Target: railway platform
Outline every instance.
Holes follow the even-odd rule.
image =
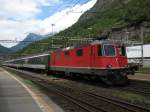
[[[0,68],[0,112],[43,112],[39,105],[37,104],[33,98],[25,88],[12,76],[7,72]]]

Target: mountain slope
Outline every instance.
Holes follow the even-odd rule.
[[[0,55],[7,54],[13,53],[12,52],[9,48],[3,47],[5,46],[0,45]]]
[[[77,23],[65,30],[55,35],[57,38],[57,36],[72,37],[86,37],[90,35],[88,34],[92,34],[94,36],[103,34],[108,31],[113,27],[114,27],[135,26],[145,21],[146,21],[150,22],[150,10],[149,3],[150,5],[150,0],[105,0],[98,0],[94,7],[81,16]],[[51,37],[47,38],[49,39],[45,39],[36,43],[31,44],[22,50],[17,53],[24,54],[29,54],[38,52],[42,52],[46,50],[49,50],[51,45]],[[60,43],[64,44],[64,41],[59,41],[59,43]],[[41,44],[43,43],[48,43],[46,44]],[[34,47],[37,46],[39,47]]]
[[[111,27],[118,26],[132,25],[140,23],[143,21],[150,21],[150,8],[148,4],[150,4],[150,0],[128,0],[98,0],[94,7],[90,10],[81,16],[81,17],[78,22],[68,29],[61,32],[60,35],[64,35],[73,36],[75,35],[80,36],[84,36],[89,34],[89,32],[91,33],[95,35],[100,34],[104,32],[104,30],[109,30]],[[90,32],[88,29],[88,28],[92,28],[92,30]]]
[[[43,36],[32,33],[28,34],[26,38],[18,44],[17,45],[10,48],[11,50],[15,52],[22,49],[23,48],[27,46],[33,42],[36,41],[46,38],[48,37],[44,36]]]

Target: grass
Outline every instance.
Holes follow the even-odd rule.
[[[145,37],[144,35],[144,44],[149,44],[150,42],[150,35],[146,35]]]
[[[113,96],[118,97],[122,99],[127,100],[130,102],[134,103],[138,102],[143,103],[145,101],[145,97],[142,96],[137,94],[127,92],[123,91],[119,91],[117,90],[113,92]]]
[[[150,72],[150,66],[146,66],[140,69],[141,71],[145,71],[149,70]]]
[[[147,73],[145,74],[150,73],[150,66],[145,66],[141,68],[137,71],[140,73]]]
[[[24,83],[34,86],[32,85],[35,85],[31,80],[25,79],[24,80],[23,79]]]

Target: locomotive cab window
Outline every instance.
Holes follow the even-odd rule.
[[[115,56],[115,47],[112,45],[104,45],[104,50],[105,56]]]
[[[83,50],[82,49],[78,49],[76,52],[76,56],[82,56],[83,54]]]

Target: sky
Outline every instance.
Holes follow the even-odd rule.
[[[83,13],[91,8],[95,4],[97,0],[0,0],[0,40],[1,40],[0,44],[7,47],[11,47],[17,44],[18,43],[2,43],[2,40],[15,40],[20,41],[24,39],[29,33],[34,33],[42,35],[44,35],[52,33],[52,23],[53,25],[53,32],[58,32],[67,28],[76,22]]]

